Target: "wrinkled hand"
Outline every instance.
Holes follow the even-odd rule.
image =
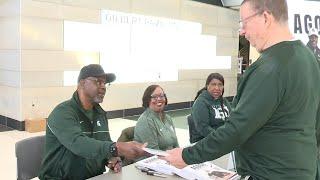
[[[119,156],[123,156],[128,159],[132,160],[146,155],[146,153],[142,148],[146,147],[146,144],[142,144],[134,141],[129,141],[131,142],[117,142],[116,144]]]
[[[113,157],[109,159],[107,163],[107,167],[114,171],[116,173],[120,172],[122,167],[122,162],[120,157]]]
[[[168,162],[169,164],[174,166],[178,168],[183,168],[187,166],[187,165],[182,158],[182,150],[184,149],[180,148],[176,148],[171,150],[165,151],[170,155],[166,156],[161,156],[160,158]]]

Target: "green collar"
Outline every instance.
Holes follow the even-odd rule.
[[[83,108],[79,98],[78,93],[76,90],[73,94],[71,101],[84,113],[87,111]],[[95,103],[93,107],[93,110],[96,110],[94,111],[100,114],[104,114],[105,112],[99,104]]]

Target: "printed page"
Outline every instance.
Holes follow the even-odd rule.
[[[200,164],[190,165],[186,167],[181,170],[176,172],[177,174],[178,175],[186,179],[194,179],[213,180],[211,179],[217,180],[221,180],[238,179],[234,177],[238,176],[236,173],[236,172],[229,171],[219,167],[215,165],[212,161],[208,161]]]
[[[153,156],[142,160],[135,163],[136,166],[140,167],[144,167],[150,169],[151,169],[160,173],[166,174],[167,175],[171,175],[175,174],[175,171],[177,171],[177,168],[168,164],[165,160],[159,159],[158,156]]]
[[[214,164],[213,161],[210,161],[199,164],[190,165],[182,169],[179,169],[169,164],[164,160],[160,159],[156,155],[142,160],[135,163],[139,170],[140,169],[139,167],[147,168],[163,174],[169,175],[173,175],[175,174],[185,179],[192,180],[236,180],[240,179],[240,176],[235,172],[226,170]]]

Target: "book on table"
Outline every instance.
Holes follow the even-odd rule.
[[[192,180],[213,180],[211,179],[218,180],[236,180],[240,179],[240,176],[235,172],[226,170],[214,164],[213,161],[208,161],[203,163],[190,165],[186,166],[185,168],[179,169],[169,164],[164,160],[158,158],[158,156],[152,156],[150,157],[142,160],[135,163],[135,166],[139,168],[146,168],[162,174],[169,175],[177,175],[185,179]]]

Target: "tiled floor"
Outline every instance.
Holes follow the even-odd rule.
[[[12,131],[0,132],[0,143],[1,141],[0,149],[0,179],[7,180],[12,180],[16,179],[16,164],[15,151],[14,147],[16,142],[23,139],[44,134],[44,132],[34,133],[30,133],[23,131],[18,131],[14,130]],[[118,119],[113,119],[109,120],[109,125],[110,133],[112,140],[116,141],[121,133],[122,129],[135,125],[137,121],[125,119],[116,118]],[[180,117],[181,120],[177,120],[180,124],[176,124],[176,130],[179,143],[180,146],[183,147],[190,145],[189,140],[189,135],[188,130],[183,122],[183,117]],[[227,156],[223,156],[216,161],[219,166],[226,168],[227,166]],[[185,127],[183,128],[177,128],[180,127]]]

